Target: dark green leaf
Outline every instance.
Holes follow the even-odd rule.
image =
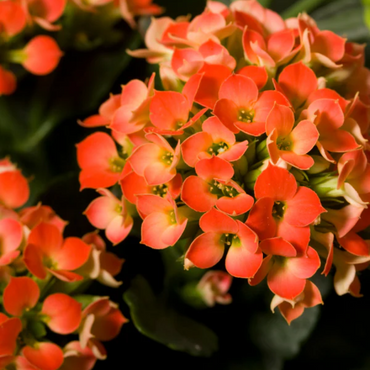
[[[186,352],[194,356],[200,356],[209,357],[218,349],[218,339],[214,332],[205,326],[191,319],[176,312],[173,308],[169,307],[164,299],[155,296],[146,280],[141,276],[137,276],[132,282],[131,286],[124,295],[124,300],[129,305],[132,320],[137,329],[143,334],[154,340],[159,342],[175,350]]]
[[[364,7],[360,0],[339,0],[331,3],[319,9],[311,14],[316,21],[319,28],[325,30],[330,30],[346,38],[351,41],[356,41],[363,40],[369,37],[370,35],[369,29],[366,27],[364,19]]]
[[[314,307],[306,310],[302,316],[292,322],[290,327],[278,311],[274,314],[269,312],[257,314],[252,322],[251,329],[251,337],[255,343],[263,353],[266,361],[266,367],[270,370],[277,370],[281,369],[285,359],[291,358],[298,354],[301,346],[308,337],[314,328],[317,322],[320,309],[319,307]]]
[[[294,17],[298,16],[299,13],[306,12],[310,12],[315,9],[323,3],[324,3],[328,0],[301,0],[294,2],[290,7],[281,13],[282,17],[286,19],[287,18]]]

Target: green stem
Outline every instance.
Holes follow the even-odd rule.
[[[281,14],[284,19],[292,17],[296,17],[299,13],[306,12],[308,12],[307,13],[312,11],[316,8],[323,3],[327,2],[327,0],[299,0],[289,7],[284,11]]]
[[[49,133],[55,128],[59,121],[50,119],[45,121],[44,121],[35,132],[24,140],[20,142],[18,142],[15,148],[18,152],[25,153],[29,152],[33,149],[38,146],[43,139],[48,136]]]

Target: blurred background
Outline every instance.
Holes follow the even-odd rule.
[[[183,303],[174,292],[165,289],[166,281],[182,271],[182,266],[178,262],[174,273],[165,268],[168,260],[174,266],[176,257],[166,250],[159,252],[139,244],[139,238],[131,237],[110,250],[126,260],[119,278],[124,283],[118,290],[92,283],[89,289],[90,294],[109,295],[129,318],[133,314],[123,299],[123,293],[129,291],[129,300],[137,303],[136,314],[140,316],[140,307],[145,307],[147,318],[146,335],[140,333],[132,321],[124,326],[118,338],[105,344],[108,352],[107,360],[98,362],[95,369],[127,369],[158,365],[162,370],[183,367],[228,370],[287,370],[301,368],[357,370],[370,370],[370,353],[368,346],[370,327],[369,313],[370,305],[370,275],[367,269],[360,276],[364,298],[354,298],[348,295],[339,298],[334,292],[330,274],[326,279],[319,274],[313,279],[322,292],[325,304],[307,311],[289,327],[279,313],[272,314],[268,308],[273,294],[262,284],[252,288],[242,279],[234,279],[231,291],[234,304],[197,310]],[[112,24],[103,19],[73,15],[62,20],[64,33],[56,36],[65,54],[59,66],[51,75],[40,77],[19,74],[18,88],[13,95],[0,97],[0,158],[9,156],[30,180],[32,194],[29,205],[39,202],[50,205],[62,218],[70,222],[66,229],[66,236],[79,235],[94,230],[82,213],[97,194],[94,190],[79,191],[75,144],[93,132],[78,125],[76,121],[96,113],[100,104],[108,98],[110,92],[119,93],[122,85],[135,78],[145,80],[156,68],[142,60],[133,60],[124,50],[143,47],[142,37],[151,19],[140,19],[138,31],[132,31],[124,21]],[[261,0],[262,5],[269,7],[287,18],[305,10],[315,19],[321,29],[328,29],[359,43],[367,43],[370,39],[367,23],[367,1],[349,0]],[[203,11],[206,0],[154,0],[166,9],[164,15],[172,17],[189,14],[196,15]],[[196,351],[197,356],[192,356],[193,338],[204,346]],[[160,322],[158,331],[149,332],[153,321]],[[171,340],[170,347],[185,348],[185,352],[171,349],[162,343]],[[189,325],[178,325],[185,315],[189,318]],[[370,65],[370,52],[367,48],[367,66]]]

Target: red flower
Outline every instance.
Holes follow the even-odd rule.
[[[189,260],[191,263],[200,268],[208,268],[213,266],[221,260],[226,246],[230,247],[227,253],[225,264],[227,270],[232,276],[244,278],[252,278],[257,272],[262,262],[262,254],[258,246],[258,237],[250,228],[238,220],[233,219],[224,213],[213,208],[201,217],[200,222],[200,226],[204,233],[197,237],[190,246],[185,256],[185,261]],[[189,264],[185,262],[185,268]]]
[[[214,113],[226,127],[235,133],[242,131],[253,136],[259,136],[265,132],[265,123],[268,115],[275,103],[284,105],[288,105],[286,98],[280,93],[276,91],[265,91],[259,96],[257,87],[254,81],[248,77],[241,75],[232,75],[226,79],[221,86],[219,93],[219,99],[214,108]]]
[[[73,271],[83,265],[87,260],[89,256],[91,248],[80,239],[73,237],[69,237],[64,240],[60,231],[56,226],[45,223],[40,223],[32,230],[28,238],[28,243],[24,251],[24,262],[31,273],[40,279],[46,279],[48,272],[60,279],[64,281],[74,281],[81,280],[83,277],[71,271]]]
[[[288,245],[298,252],[298,255],[304,255],[308,246],[310,235],[309,225],[313,223],[319,215],[325,211],[320,202],[319,198],[315,192],[306,187],[298,187],[294,176],[284,169],[269,164],[257,179],[255,186],[255,196],[257,200],[250,213],[246,223],[250,227],[257,233],[261,241],[261,248],[283,248],[283,243]]]
[[[218,157],[214,156],[209,159],[203,159],[196,163],[195,170],[198,176],[190,176],[184,180],[181,197],[183,201],[190,207],[196,211],[201,212],[207,212],[215,205],[222,211],[232,215],[239,215],[248,211],[251,207],[253,203],[253,197],[249,196],[233,179],[234,171],[230,163]]]
[[[97,132],[87,137],[87,138],[77,145],[77,157],[78,163],[81,169],[79,180],[81,185],[81,190],[85,188],[92,188],[96,189],[102,187],[109,187],[115,184],[120,178],[125,165],[124,159],[119,156],[116,146],[112,138],[107,133]]]

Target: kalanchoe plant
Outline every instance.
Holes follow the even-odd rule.
[[[135,218],[141,217],[141,243],[155,249],[175,248],[181,250],[183,267],[211,268],[225,257],[226,272],[235,277],[247,279],[251,286],[258,284],[267,276],[267,284],[274,295],[270,309],[278,308],[288,323],[302,315],[305,309],[322,303],[320,291],[310,279],[317,272],[327,275],[334,265],[334,287],[338,294],[360,295],[360,283],[356,273],[370,265],[369,241],[363,239],[363,231],[369,226],[370,176],[368,135],[370,98],[369,71],[364,65],[364,47],[326,30],[320,30],[313,19],[306,14],[284,20],[276,13],[262,7],[256,0],[239,0],[231,3],[230,7],[215,1],[208,1],[205,11],[191,20],[184,18],[174,20],[167,17],[152,20],[145,37],[147,49],[128,51],[132,56],[146,58],[149,63],[159,64],[159,75],[164,91],[154,84],[154,75],[146,84],[135,79],[123,86],[121,94],[112,95],[99,109],[99,113],[80,122],[81,126],[93,128],[106,126],[111,133],[95,132],[77,145],[81,188],[94,188],[101,194],[85,211],[93,226],[106,230],[106,237],[116,244],[128,235]],[[226,293],[231,281],[223,277],[224,285],[206,274],[193,292],[198,298],[202,294],[207,305],[232,302]]]
[[[143,1],[133,0],[24,0],[1,0],[0,6],[0,95],[10,95],[15,91],[17,83],[16,75],[10,67],[14,64],[21,64],[24,69],[35,75],[45,75],[50,73],[56,68],[63,53],[58,44],[62,40],[64,47],[68,38],[62,29],[63,17],[69,18],[67,29],[67,34],[73,34],[74,40],[70,40],[73,46],[80,46],[80,48],[91,48],[96,42],[89,40],[87,29],[75,34],[75,30],[81,22],[78,13],[84,12],[90,15],[101,12],[101,18],[111,27],[121,19],[125,20],[132,28],[136,27],[135,17],[146,15],[157,15],[162,13],[163,9],[157,5],[152,4],[152,0]],[[104,27],[96,26],[95,33],[100,31],[104,34]],[[49,31],[49,35],[40,34]],[[30,34],[35,37],[29,39]]]
[[[9,159],[2,159],[0,163],[0,290],[2,299],[0,309],[0,369],[37,369],[41,370],[66,369],[79,369],[82,365],[87,369],[91,369],[97,360],[106,358],[106,351],[101,341],[108,341],[117,336],[122,326],[127,320],[120,311],[117,304],[111,302],[109,298],[90,295],[81,295],[81,289],[95,279],[108,286],[116,287],[121,284],[113,277],[120,272],[123,261],[106,250],[104,241],[95,233],[86,234],[82,239],[75,237],[62,238],[66,223],[49,206],[40,205],[18,209],[25,204],[29,196],[28,182]],[[72,341],[63,348],[48,339],[46,327],[53,332],[60,335],[79,334],[79,340]],[[74,282],[72,289],[67,285]]]

